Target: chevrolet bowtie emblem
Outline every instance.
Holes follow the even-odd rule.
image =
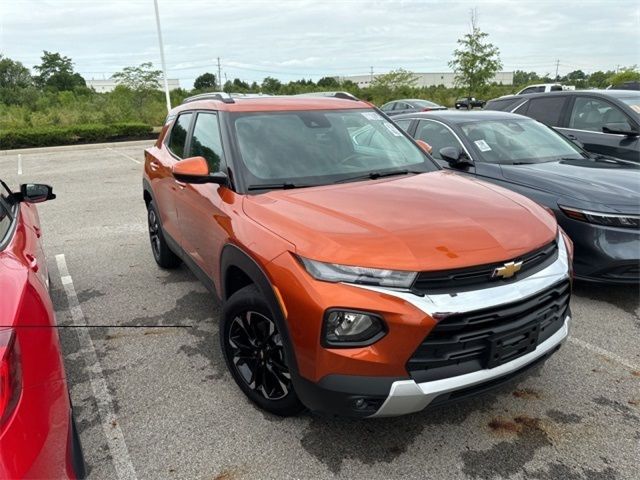
[[[497,268],[493,271],[492,278],[496,278],[499,277],[505,279],[512,277],[519,271],[521,270],[522,266],[522,261],[516,262],[506,262],[503,266]]]

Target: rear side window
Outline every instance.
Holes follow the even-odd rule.
[[[489,101],[485,106],[485,110],[489,110],[506,111],[519,102],[523,102],[521,98],[508,98],[506,99],[498,99]]]
[[[396,102],[392,102],[386,104],[381,107],[381,110],[385,112],[393,110],[395,103]]]
[[[196,118],[193,134],[190,144],[190,157],[197,156],[203,156],[207,161],[210,172],[217,172],[221,170],[220,165],[223,152],[221,139],[219,129],[218,116],[214,113],[199,113]]]
[[[182,113],[177,119],[171,131],[168,146],[169,150],[175,155],[181,158],[185,158],[185,149],[187,136],[193,113]]]
[[[527,103],[526,115],[550,126],[557,126],[566,101],[566,97],[555,96],[551,97],[545,97],[532,99]],[[523,113],[525,112],[518,111],[515,113]]]

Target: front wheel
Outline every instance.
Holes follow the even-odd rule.
[[[289,416],[296,415],[304,409],[293,388],[290,371],[287,363],[284,349],[283,338],[279,332],[268,304],[256,286],[250,285],[234,293],[225,303],[220,324],[220,344],[227,365],[235,381],[248,398],[264,410],[280,416]]]

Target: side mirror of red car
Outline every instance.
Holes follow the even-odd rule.
[[[432,153],[432,146],[430,145],[426,142],[418,139],[416,142],[421,149],[427,153],[430,154]]]
[[[20,193],[18,199],[20,201],[28,203],[41,203],[50,200],[55,199],[56,197],[51,186],[44,184],[22,184],[20,187]]]
[[[182,182],[195,184],[214,183],[222,185],[226,185],[228,181],[227,175],[223,172],[210,173],[208,164],[205,158],[201,156],[197,156],[184,159],[172,166],[172,173],[175,179]]]

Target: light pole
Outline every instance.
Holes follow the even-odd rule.
[[[168,113],[171,109],[171,106],[168,83],[166,65],[165,61],[163,41],[162,37],[158,5],[158,1],[154,0],[155,13],[158,36],[160,52],[162,69],[163,73],[164,86],[166,101],[167,109]]]

